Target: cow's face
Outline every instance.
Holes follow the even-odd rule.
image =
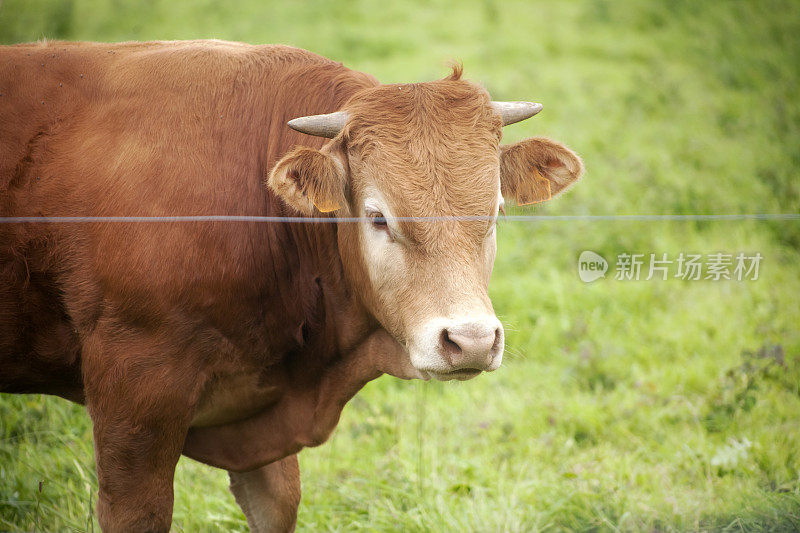
[[[347,278],[368,311],[406,348],[411,362],[422,376],[440,379],[467,379],[500,367],[504,344],[503,327],[495,315],[487,291],[496,251],[496,222],[505,195],[525,202],[543,200],[565,188],[579,176],[583,168],[577,156],[561,145],[545,139],[531,139],[515,145],[500,147],[502,119],[496,114],[485,91],[464,81],[449,79],[430,83],[382,86],[359,93],[347,106],[347,123],[338,135],[320,151],[299,148],[278,162],[269,180],[271,188],[304,214],[327,212],[360,220],[339,224],[339,250]]]

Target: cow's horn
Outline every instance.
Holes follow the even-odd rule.
[[[492,108],[501,116],[503,126],[509,125],[529,118],[537,114],[543,109],[543,105],[539,103],[527,102],[510,102],[492,101]]]
[[[329,138],[333,138],[342,130],[348,119],[348,115],[346,111],[338,111],[333,113],[300,117],[289,121],[288,124],[294,130],[311,135]]]

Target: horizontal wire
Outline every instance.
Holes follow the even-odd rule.
[[[124,223],[169,222],[242,222],[275,223],[325,223],[364,222],[370,219],[359,217],[290,217],[268,216],[226,215],[191,215],[187,216],[62,216],[0,217],[0,224],[23,223],[111,223],[120,222]],[[665,220],[669,221],[738,220],[800,220],[800,214],[780,213],[761,213],[759,214],[659,214],[649,215],[641,214],[619,215],[527,215],[505,216],[499,219],[505,222],[578,221],[656,221]],[[495,216],[476,215],[474,216],[432,216],[410,217],[391,217],[392,220],[403,221],[489,221],[494,220]]]

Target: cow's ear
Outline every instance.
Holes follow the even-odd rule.
[[[335,150],[328,148],[317,150],[305,147],[298,147],[286,154],[274,167],[267,180],[268,186],[289,205],[305,215],[310,216],[318,212],[325,213],[335,211],[345,206],[346,198],[347,177],[343,162]]]
[[[546,201],[562,192],[580,178],[584,169],[581,159],[572,151],[560,143],[540,137],[527,139],[515,144],[501,146],[500,161],[500,170],[501,190],[504,197],[516,200],[517,206]]]

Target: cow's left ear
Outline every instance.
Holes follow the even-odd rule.
[[[268,186],[289,205],[309,217],[317,212],[324,213],[335,211],[346,205],[347,174],[343,163],[336,150],[329,147],[318,150],[305,147],[298,147],[285,155],[274,167],[267,180]]]
[[[546,201],[562,192],[580,178],[584,169],[581,159],[572,151],[560,143],[544,138],[538,137],[524,140],[514,144],[501,146],[500,159],[500,171],[501,191],[504,197],[516,200],[518,206]]]

